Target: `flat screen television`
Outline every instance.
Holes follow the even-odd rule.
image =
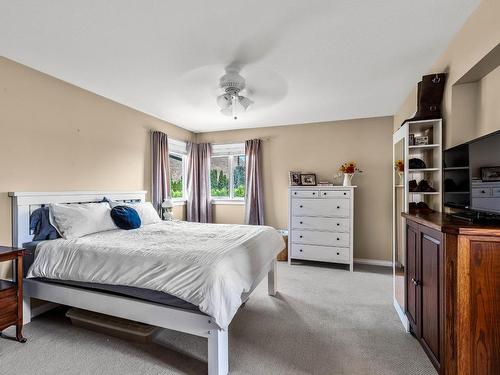
[[[500,215],[500,130],[491,134],[443,151],[443,202],[445,207],[460,209],[471,214]]]

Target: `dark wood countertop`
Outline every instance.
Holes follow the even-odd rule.
[[[466,221],[454,218],[445,213],[439,212],[431,212],[427,213],[417,212],[411,212],[409,213],[402,213],[402,216],[409,220],[411,220],[420,224],[442,232],[453,234],[470,235],[495,236],[500,236],[500,226],[491,226],[471,223]]]

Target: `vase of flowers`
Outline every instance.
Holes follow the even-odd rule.
[[[396,162],[395,160],[394,167],[395,171],[397,172],[400,180],[399,183],[401,185],[403,184],[404,168],[404,161],[402,160],[397,160]]]
[[[339,169],[339,170],[343,175],[344,179],[343,180],[343,186],[347,187],[352,186],[352,179],[357,172],[361,173],[362,171],[357,167],[356,162],[352,161],[344,163],[343,163]]]

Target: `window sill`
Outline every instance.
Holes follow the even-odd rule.
[[[182,206],[186,205],[186,200],[184,199],[177,199],[179,200],[173,199],[172,202],[173,200],[173,204],[174,208],[176,206]]]
[[[239,199],[212,199],[212,204],[215,205],[245,205],[245,200]]]

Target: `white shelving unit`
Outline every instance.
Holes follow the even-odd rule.
[[[404,160],[404,171],[401,177],[395,170],[393,174],[393,285],[394,306],[406,330],[410,329],[405,314],[405,297],[404,293],[406,240],[406,223],[400,212],[408,212],[410,203],[424,202],[432,209],[442,211],[442,192],[443,188],[442,179],[442,119],[428,120],[407,122],[393,134],[393,162]],[[417,183],[424,179],[437,191],[431,192],[409,192],[409,181],[415,179]],[[427,136],[430,144],[422,145],[409,145],[410,133],[415,137],[422,136]],[[425,162],[427,168],[417,169],[409,169],[409,162],[410,158],[419,158]]]

